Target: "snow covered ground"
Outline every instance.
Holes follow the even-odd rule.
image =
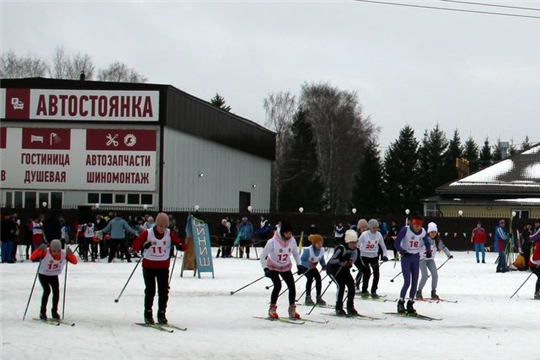
[[[270,291],[264,288],[272,283],[265,278],[231,296],[229,293],[264,275],[258,261],[242,259],[214,259],[215,278],[204,272],[199,279],[189,270],[180,278],[181,258],[177,261],[173,278],[167,315],[171,323],[187,326],[189,331],[168,333],[134,325],[142,320],[143,300],[143,282],[140,266],[118,302],[114,303],[136,263],[82,263],[68,268],[68,277],[65,319],[76,323],[75,327],[47,325],[33,320],[38,314],[42,288],[37,282],[25,322],[22,318],[38,264],[30,262],[0,265],[1,293],[2,359],[271,359],[275,358],[292,359],[500,359],[540,359],[540,301],[532,300],[535,276],[531,278],[514,298],[509,298],[528,276],[528,272],[495,273],[495,253],[488,253],[486,264],[477,264],[472,253],[458,253],[440,269],[438,293],[442,297],[459,303],[415,303],[419,313],[435,317],[443,317],[442,321],[427,321],[382,314],[396,309],[396,303],[356,300],[356,309],[363,314],[387,318],[376,321],[341,318],[326,315],[331,309],[317,308],[307,317],[310,307],[299,306],[299,312],[307,318],[330,321],[326,324],[306,323],[300,326],[257,319],[253,316],[266,316]],[[399,276],[394,283],[390,281],[401,269],[389,261],[381,267],[380,294],[387,294],[390,299],[396,299],[403,282]],[[285,294],[279,298],[278,313],[286,315],[287,299]],[[329,304],[335,300],[335,287],[332,283],[324,297]],[[297,281],[297,294],[301,295],[305,286],[304,278]],[[441,266],[445,257],[438,254],[436,261]],[[65,276],[61,275],[61,293]],[[329,284],[325,279],[323,288]]]

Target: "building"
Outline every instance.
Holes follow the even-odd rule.
[[[82,206],[106,209],[123,208],[175,211],[186,211],[198,205],[202,211],[227,212],[242,212],[250,205],[254,211],[269,212],[270,202],[271,167],[275,155],[275,133],[251,121],[227,112],[169,85],[62,80],[39,78],[7,79],[1,81],[0,102],[1,201],[4,208],[74,208]]]
[[[424,200],[424,215],[429,216],[455,217],[459,216],[470,217],[499,218],[509,218],[514,216],[519,219],[540,218],[540,142],[526,150],[502,160],[486,168],[436,189],[436,196]]]

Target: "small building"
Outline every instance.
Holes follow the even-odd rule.
[[[509,218],[513,215],[519,219],[540,218],[540,143],[534,145],[529,149],[506,158],[486,168],[436,189],[436,196],[424,200],[424,215],[429,216],[458,217]]]
[[[187,211],[198,205],[202,211],[227,212],[245,212],[249,205],[253,211],[268,212],[270,207],[271,166],[275,156],[275,133],[249,120],[223,110],[169,85],[27,78],[23,79],[5,79],[1,80],[0,103],[1,202],[4,208],[75,208],[82,206],[106,209],[125,208],[173,211]]]

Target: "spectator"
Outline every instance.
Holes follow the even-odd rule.
[[[343,222],[340,221],[334,228],[334,247],[343,244],[343,240],[345,232],[345,229],[343,225]]]
[[[222,219],[217,232],[219,235],[219,246],[220,244],[216,257],[219,258],[221,254],[221,258],[226,258],[230,256],[230,247],[226,246],[227,238],[229,234],[229,229],[227,226],[227,219]]]
[[[131,257],[127,249],[126,232],[131,233],[129,234],[137,235],[137,232],[129,226],[129,225],[118,213],[107,225],[102,231],[104,233],[110,233],[111,239],[109,240],[110,244],[108,262],[111,263],[116,253],[116,249],[120,246],[121,252],[126,258],[127,262],[131,262]]]
[[[107,257],[108,255],[108,237],[106,236],[101,236],[99,243],[99,250],[100,258],[103,259]],[[105,219],[101,214],[97,214],[96,216],[95,225],[95,229],[96,233],[102,233],[102,230],[106,227],[107,223]]]
[[[495,226],[494,245],[495,251],[498,252],[498,259],[496,271],[498,274],[499,272],[503,273],[508,271],[508,268],[506,260],[506,247],[508,243],[509,236],[506,230],[506,221],[503,219],[501,219],[496,227]]]
[[[240,245],[240,258],[242,258],[244,253],[244,249],[245,247],[246,258],[249,258],[250,252],[250,248],[253,244],[253,228],[252,224],[248,220],[248,218],[244,216],[241,222],[238,227],[238,233],[237,237],[235,241],[235,245]]]
[[[47,241],[51,241],[54,239],[61,239],[61,228],[62,226],[55,210],[53,210],[43,223],[43,229],[45,238]]]
[[[45,239],[43,229],[43,224],[38,216],[35,216],[33,220],[29,225],[29,230],[31,231],[32,235],[32,252],[36,249],[43,243],[45,242]]]
[[[474,247],[476,256],[476,260],[478,264],[480,261],[479,254],[481,251],[482,255],[482,263],[485,263],[485,249],[486,233],[485,229],[482,228],[480,220],[479,222],[478,220],[476,228],[472,229],[471,243],[474,243]]]
[[[393,251],[394,261],[397,261],[398,257],[397,251],[396,250],[394,246],[394,242],[397,236],[400,229],[395,219],[394,219],[389,223],[391,224],[387,235],[385,241],[386,239],[386,245],[388,250],[392,250]]]
[[[1,255],[2,263],[14,263],[13,256],[12,257],[14,243],[15,233],[17,229],[16,224],[14,223],[9,215],[5,215],[1,222],[1,236],[0,240],[2,241],[1,249],[2,253]]]

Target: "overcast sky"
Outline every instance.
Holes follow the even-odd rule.
[[[399,132],[407,123],[413,127],[418,140],[438,123],[449,138],[457,128],[463,143],[471,135],[480,147],[487,136],[493,146],[499,139],[521,144],[527,134],[532,142],[540,142],[540,1],[476,1],[484,3],[535,8],[539,11],[458,4],[445,1],[392,1],[398,3],[529,15],[537,18],[512,17],[350,1],[309,1],[115,2],[11,2],[3,0],[1,6],[1,53],[12,50],[19,55],[37,54],[50,61],[56,47],[62,46],[69,55],[80,53],[91,55],[97,69],[116,61],[123,62],[147,77],[150,83],[169,84],[207,101],[217,93],[223,95],[235,114],[265,125],[264,99],[272,92],[289,92],[298,96],[302,84],[324,82],[343,90],[356,92],[364,112],[380,130],[379,141],[382,151],[399,136]]]

